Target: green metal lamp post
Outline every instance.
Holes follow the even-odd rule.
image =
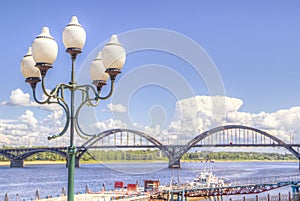
[[[86,34],[84,29],[78,22],[77,16],[73,16],[70,23],[64,28],[62,36],[64,45],[66,48],[66,52],[70,54],[72,60],[71,79],[69,83],[63,83],[57,84],[49,93],[45,87],[45,79],[47,72],[52,66],[57,56],[58,50],[58,45],[50,34],[48,27],[43,27],[41,34],[36,37],[28,51],[21,61],[21,71],[26,80],[31,86],[34,100],[40,104],[57,104],[62,107],[66,115],[66,122],[64,128],[60,133],[48,137],[49,140],[62,136],[70,129],[70,144],[68,150],[68,201],[74,201],[74,180],[75,158],[76,148],[74,142],[75,130],[80,136],[84,135],[90,137],[95,135],[86,133],[80,128],[78,121],[78,115],[81,109],[84,105],[93,106],[97,106],[101,100],[109,98],[112,94],[116,77],[121,71],[126,59],[126,52],[118,40],[117,35],[112,35],[111,39],[93,61],[90,67],[90,74],[93,85],[86,84],[82,85],[78,85],[75,79],[75,61],[78,54],[81,53],[86,40]],[[42,91],[47,98],[44,100],[38,100],[36,93],[36,86],[42,80]],[[110,77],[111,86],[109,94],[105,96],[100,96],[101,89],[105,84]],[[80,105],[75,109],[75,91],[81,93],[82,100]],[[65,90],[70,90],[70,102],[68,106],[64,95]]]

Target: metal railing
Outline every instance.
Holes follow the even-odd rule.
[[[262,184],[273,184],[283,182],[296,182],[300,181],[300,175],[290,175],[286,176],[274,176],[253,178],[239,179],[230,179],[230,184],[233,185],[237,185]]]
[[[228,199],[231,201],[300,201],[300,194],[298,193],[294,193],[293,195],[290,191],[288,194],[283,194],[279,193],[274,195],[269,195],[271,194],[261,196],[257,195],[254,197],[248,198],[244,197],[240,199]]]

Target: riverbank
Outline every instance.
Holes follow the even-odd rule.
[[[42,165],[57,164],[64,164],[67,162],[63,161],[24,161],[24,165]],[[0,166],[8,166],[10,165],[10,161],[0,161]]]
[[[157,161],[153,160],[153,161],[148,160],[144,160],[126,161],[121,160],[123,161],[117,160],[119,161],[107,161],[103,162],[97,161],[80,161],[80,164],[105,164],[122,163],[159,163],[168,162],[166,161]],[[62,164],[66,164],[66,161],[48,161],[44,160],[28,161],[25,160],[24,163],[25,167],[27,165],[49,165]],[[0,161],[0,166],[8,166],[10,165],[10,161]]]
[[[202,160],[181,160],[181,162],[192,163],[206,163],[223,162],[298,162],[298,160],[221,160],[207,161],[207,162],[204,160],[200,161]]]
[[[181,160],[182,163],[212,163],[227,162],[231,163],[238,162],[282,162],[298,162],[298,160],[219,160],[211,162],[211,161],[205,162],[207,161],[202,161],[202,162],[199,160],[194,161],[188,160]],[[162,161],[140,160],[128,161],[121,160],[123,161],[118,160],[114,161],[107,161],[103,162],[95,161],[80,161],[80,164],[104,164],[123,163],[165,163],[169,161]],[[51,161],[38,160],[34,161],[24,161],[24,165],[49,165],[62,164],[66,164],[66,161]],[[10,165],[10,161],[0,161],[0,166],[8,166]]]

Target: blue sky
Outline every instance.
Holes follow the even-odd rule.
[[[59,55],[46,81],[49,88],[59,82],[68,82],[70,77],[69,63],[69,56],[65,53],[61,38],[61,33],[64,27],[69,21],[72,15],[76,15],[87,32],[87,43],[77,62],[77,72],[85,60],[95,48],[109,38],[112,33],[120,34],[129,32],[136,29],[153,28],[168,30],[181,34],[197,43],[206,51],[215,65],[221,77],[224,87],[226,96],[242,100],[242,104],[238,111],[254,114],[262,112],[271,113],[300,105],[299,77],[300,71],[300,11],[300,1],[294,1],[187,1],[105,1],[22,1],[1,1],[0,13],[1,25],[1,50],[2,66],[0,74],[2,83],[0,87],[0,102],[8,101],[12,91],[19,88],[25,93],[32,93],[30,88],[20,73],[20,61],[35,37],[39,34],[43,26],[48,26],[52,35],[56,40],[59,46]],[[122,76],[143,65],[156,64],[167,66],[185,77],[196,95],[210,95],[203,82],[189,70],[185,71],[184,66],[188,65],[181,59],[162,52],[150,51],[136,52],[128,55]],[[129,114],[133,120],[138,120],[142,123],[149,124],[148,109],[163,104],[166,115],[174,115],[176,97],[162,87],[152,86],[145,86],[136,92],[128,106],[132,107]],[[16,120],[23,114],[28,107],[14,107],[3,104],[0,107],[0,120]],[[31,108],[37,116],[45,117],[48,113],[44,114],[38,108]],[[106,101],[100,106],[100,110],[105,111],[110,101]],[[103,118],[110,118],[109,114],[103,112]],[[123,42],[128,45],[128,41]]]
[[[174,3],[170,1],[151,1],[142,3],[138,1],[112,1],[106,2],[94,1],[86,2],[54,1],[41,3],[37,1],[22,2],[16,1],[2,2],[1,11],[1,19],[2,57],[3,65],[2,80],[5,84],[1,86],[1,100],[6,100],[12,89],[19,87],[28,90],[24,84],[18,68],[21,57],[25,54],[34,37],[39,33],[42,26],[49,26],[51,33],[60,45],[60,53],[56,62],[57,66],[63,62],[67,62],[68,56],[64,54],[61,39],[61,31],[69,21],[71,15],[77,15],[87,32],[87,43],[85,47],[87,53],[113,33],[120,33],[135,29],[146,28],[158,28],[169,29],[183,34],[194,40],[204,48],[212,58],[221,74],[227,95],[242,98],[244,102],[243,110],[257,112],[262,111],[272,111],[282,108],[298,105],[299,96],[298,87],[299,48],[300,44],[299,33],[299,3],[295,1],[242,1],[226,1],[221,2],[207,1],[178,1]],[[69,77],[65,75],[61,80],[65,80]],[[82,54],[80,60],[86,55]]]

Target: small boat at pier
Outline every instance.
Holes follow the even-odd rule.
[[[217,177],[211,172],[200,172],[200,174],[196,176],[194,180],[192,182],[188,183],[189,186],[193,188],[209,188],[224,187],[225,185],[225,184],[224,180]]]
[[[200,200],[206,197],[218,195],[219,189],[230,186],[230,184],[225,183],[224,179],[219,178],[210,171],[203,171],[198,174],[191,182],[187,182],[183,184],[174,184],[172,181],[169,186],[160,186],[157,191],[151,193],[150,200],[154,201],[163,200],[167,201],[170,200]]]

